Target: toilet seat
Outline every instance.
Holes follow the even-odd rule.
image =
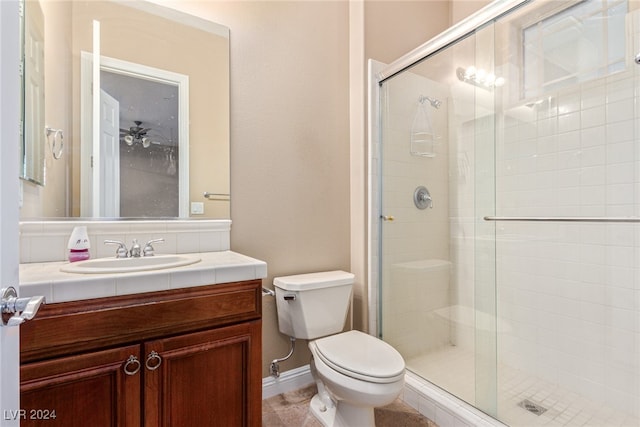
[[[313,353],[331,368],[347,376],[364,381],[376,383],[390,383],[403,379],[405,366],[402,356],[392,346],[381,340],[359,331],[349,331],[316,340],[310,343]]]

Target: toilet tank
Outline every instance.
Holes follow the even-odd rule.
[[[337,333],[343,330],[351,299],[351,291],[355,276],[351,273],[340,271],[327,271],[274,278],[274,284],[276,297],[279,329],[282,333],[292,337],[303,339],[313,339]]]

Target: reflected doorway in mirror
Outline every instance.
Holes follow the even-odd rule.
[[[189,77],[181,74],[107,57],[101,56],[100,65],[101,110],[100,117],[100,149],[97,157],[91,144],[81,144],[81,215],[87,217],[189,217],[189,204],[188,147],[189,142],[188,111],[188,93]],[[82,75],[81,105],[92,105],[92,76],[93,62],[91,53],[82,52]],[[92,109],[82,106],[81,111],[81,133],[84,141],[92,141],[93,124]],[[114,120],[106,127],[103,118],[118,115],[118,125],[113,125]],[[117,115],[113,110],[114,103],[105,103],[110,96],[119,103]],[[101,177],[99,183],[93,183],[93,176]],[[96,167],[100,169],[99,173],[91,169]]]

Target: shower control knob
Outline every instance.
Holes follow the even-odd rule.
[[[431,196],[427,188],[423,186],[416,187],[413,197],[414,203],[417,208],[422,210],[428,208],[433,208],[433,201]]]

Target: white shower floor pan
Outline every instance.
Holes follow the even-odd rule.
[[[640,427],[640,418],[631,416],[609,407],[602,403],[593,401],[517,369],[500,364],[497,385],[499,398],[497,404],[500,421],[510,426],[517,427],[557,426]],[[409,370],[466,402],[475,402],[475,362],[473,353],[454,346],[450,346],[408,359],[406,363]],[[525,400],[544,409],[541,414],[535,414],[523,408]]]

